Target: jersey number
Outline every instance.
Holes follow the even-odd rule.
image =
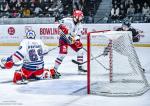
[[[36,50],[34,49],[30,49],[29,52],[29,57],[31,61],[37,61],[39,56],[41,60],[43,60],[42,49],[38,49],[36,54]]]

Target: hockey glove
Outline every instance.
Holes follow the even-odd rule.
[[[69,31],[68,30],[68,29],[65,25],[61,24],[57,27],[60,29],[61,33],[60,35],[67,35]]]
[[[75,44],[75,46],[79,49],[83,47],[82,42],[81,44],[80,40],[76,40],[74,44]]]
[[[75,40],[74,36],[69,36],[68,39],[70,44],[72,44],[76,41]]]
[[[12,61],[12,56],[11,56],[7,58],[3,58],[1,61],[5,68],[8,69],[12,68],[14,64],[13,59]]]

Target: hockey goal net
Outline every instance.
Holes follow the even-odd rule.
[[[98,32],[94,32],[88,33],[87,45],[87,49],[88,53],[87,52],[87,57],[88,81],[87,85],[88,84],[87,88],[88,94],[92,94],[110,96],[135,96],[140,95],[146,92],[149,88],[149,86],[146,78],[143,72],[139,59],[137,55],[134,47],[132,43],[132,39],[131,32],[125,31],[96,31]]]

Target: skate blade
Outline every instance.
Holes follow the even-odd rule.
[[[78,71],[78,74],[81,75],[87,75],[87,72]]]
[[[28,84],[29,81],[25,80],[26,81],[17,81],[16,84],[19,85]]]

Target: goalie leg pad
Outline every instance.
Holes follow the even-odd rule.
[[[34,79],[35,77],[35,80],[37,76],[38,77],[42,76],[42,75],[44,71],[44,69],[35,70],[35,71],[30,70],[23,68],[22,69],[23,75],[28,79]]]
[[[17,82],[22,80],[23,78],[22,73],[18,71],[14,73],[13,82],[13,83],[17,83]]]
[[[34,73],[36,77],[37,78],[41,80],[48,79],[50,79],[50,73],[48,69],[43,69],[41,70],[37,71],[39,72]]]
[[[39,69],[41,70],[37,70],[33,72],[33,77],[34,75],[37,79],[38,78],[44,75],[45,73],[44,74],[44,69]]]

